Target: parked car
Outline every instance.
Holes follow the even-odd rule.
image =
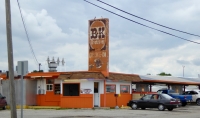
[[[164,111],[165,109],[169,109],[167,110],[171,111],[175,108],[179,107],[180,105],[180,101],[166,94],[162,94],[157,93],[153,94],[147,94],[138,100],[130,100],[127,104],[127,106],[131,107],[132,109],[136,109],[140,108],[144,110],[144,109],[149,108],[158,108],[159,111]]]
[[[1,107],[4,111],[6,109],[7,103],[6,99],[5,98],[7,97],[2,96],[0,92],[0,109]]]
[[[200,90],[189,90],[191,91],[187,91],[182,94],[185,95],[191,95],[192,97],[192,101],[195,102],[196,102],[196,104],[200,106]]]
[[[191,102],[192,100],[192,96],[190,95],[182,95],[178,93],[177,94],[174,90],[166,89],[161,89],[156,92],[158,93],[163,93],[167,94],[176,99],[179,99],[181,103],[181,106],[186,106],[188,102]]]

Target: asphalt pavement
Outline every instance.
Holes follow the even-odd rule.
[[[200,118],[200,106],[194,105],[187,105],[186,107],[182,107],[175,109],[172,111],[164,110],[166,111],[158,111],[158,109],[151,109],[141,110],[142,109],[135,110],[130,109],[132,108],[118,109],[24,109],[23,112],[23,118]],[[11,110],[0,110],[0,118],[11,118],[10,111]],[[21,110],[19,109],[17,109],[17,118],[21,118]]]

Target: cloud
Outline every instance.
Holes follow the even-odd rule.
[[[21,7],[30,41],[33,47],[33,49],[39,63],[42,63],[41,68],[47,71],[48,69],[46,61],[47,57],[65,59],[65,66],[61,66],[57,69],[64,71],[83,70],[87,70],[88,58],[88,20],[95,18],[109,18],[110,56],[110,66],[109,64],[110,71],[117,72],[145,74],[149,73],[155,75],[161,72],[171,73],[174,76],[182,76],[183,70],[183,64],[185,67],[185,76],[192,76],[196,77],[200,71],[199,66],[200,62],[199,60],[200,54],[198,54],[199,45],[176,38],[134,23],[105,11],[80,0],[67,1],[63,0],[59,2],[55,1],[41,0],[28,1],[20,1]],[[173,28],[196,34],[199,34],[200,5],[198,0],[194,0],[191,2],[187,0],[177,1],[161,1],[157,0],[147,1],[142,0],[136,2],[131,0],[119,1],[109,0],[108,3],[133,14]],[[38,65],[34,60],[24,29],[16,1],[13,1],[11,5],[12,15],[12,24],[14,63],[16,66],[17,61],[25,60],[29,60],[29,71],[38,69]],[[7,70],[7,44],[6,40],[5,5],[4,1],[0,1],[0,12],[1,16],[0,23],[0,52],[1,56],[0,61],[0,70]],[[144,24],[173,34],[189,40],[200,42],[200,38],[184,34],[157,26],[128,15],[95,1],[90,1],[103,7],[133,20]]]

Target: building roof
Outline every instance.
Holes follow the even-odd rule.
[[[68,72],[60,74],[61,75],[57,78],[66,79],[75,79],[79,78],[80,79],[104,79],[118,81],[130,81],[141,82],[141,80],[139,76],[134,74],[129,74],[119,73],[109,72],[109,76],[108,77],[103,74],[102,72],[92,71],[87,71],[83,72]]]
[[[189,85],[200,85],[200,81],[196,79],[190,79],[181,77],[165,76],[161,76],[145,75],[139,75],[140,77],[143,81],[143,82],[150,83],[159,83],[174,84]]]
[[[70,72],[35,72],[29,73],[25,76],[24,77],[24,78],[29,79],[38,79],[42,77],[47,79],[52,78],[56,79],[57,78],[64,79],[62,80],[73,79],[104,79],[118,81],[126,81],[141,82],[141,80],[139,76],[135,74],[129,74],[119,73],[109,72],[109,77],[105,76],[104,72],[94,71],[74,71]]]

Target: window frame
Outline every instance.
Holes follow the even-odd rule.
[[[54,94],[56,95],[60,95],[61,94],[61,90],[60,86],[61,88],[60,84],[54,84]],[[58,86],[56,85],[59,85],[59,89],[55,88]],[[59,93],[55,93],[58,91],[59,91]],[[56,90],[57,90],[57,91],[56,92]]]
[[[62,86],[62,96],[65,97],[80,97],[81,92],[80,87],[80,83],[63,83]],[[69,96],[64,95],[64,85],[67,84],[78,84],[78,88],[79,92],[78,91],[78,96],[73,96],[67,95]]]
[[[54,90],[53,86],[54,88],[54,84],[46,84],[46,92],[47,91],[53,91]],[[48,87],[47,86],[51,86],[51,89],[48,90]]]
[[[130,94],[130,85],[127,85],[124,84],[120,85],[120,94]],[[125,93],[121,91],[121,87],[123,86],[128,86],[128,92]]]
[[[47,93],[49,91],[50,92],[54,91],[54,84],[55,80],[53,79],[46,79],[46,89]],[[47,89],[49,88],[47,86],[51,86],[51,89]],[[50,83],[48,82],[51,81]]]
[[[116,84],[106,84],[106,93],[116,93]],[[113,92],[107,92],[107,86],[115,86],[115,91]]]

